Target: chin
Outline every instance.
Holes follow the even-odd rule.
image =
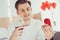
[[[28,21],[30,20],[30,18],[26,18],[23,20]]]
[[[31,19],[30,15],[29,17],[24,17],[25,22],[26,21],[29,21]]]

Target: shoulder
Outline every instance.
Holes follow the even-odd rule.
[[[31,19],[35,22],[37,22],[41,23],[41,21],[37,19]]]
[[[32,22],[36,24],[37,25],[42,25],[42,21],[36,19],[32,19]]]

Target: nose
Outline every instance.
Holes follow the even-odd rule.
[[[29,12],[27,11],[25,11],[25,16],[29,16]]]

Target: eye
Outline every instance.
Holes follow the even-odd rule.
[[[31,8],[27,8],[27,11],[31,10],[29,9]]]

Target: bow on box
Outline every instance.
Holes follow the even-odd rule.
[[[42,2],[41,10],[42,8],[42,10],[46,10],[47,7],[50,11],[51,6],[52,7],[55,8],[56,7],[56,3],[55,2],[51,3],[48,3],[48,1],[44,2]]]

